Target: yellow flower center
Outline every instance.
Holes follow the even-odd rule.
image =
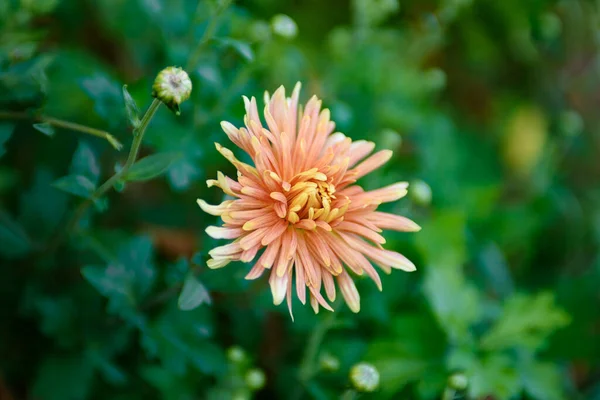
[[[344,214],[347,208],[347,202],[340,208],[335,207],[337,198],[335,194],[336,190],[334,185],[326,181],[325,175],[305,181],[299,182],[292,186],[287,196],[288,200],[288,204],[286,218],[291,224],[295,224],[302,220],[309,220],[316,221],[321,220],[325,222],[329,222],[338,217]],[[323,180],[317,178],[325,178]]]

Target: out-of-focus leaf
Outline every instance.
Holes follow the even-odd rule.
[[[84,357],[72,356],[53,357],[51,356],[43,361],[33,385],[32,394],[35,398],[47,400],[83,399],[87,397],[91,389],[93,374],[93,367]]]
[[[200,281],[190,272],[186,278],[178,300],[178,305],[181,310],[188,311],[197,307],[204,303],[210,304],[211,300],[208,291]]]
[[[112,122],[113,127],[115,125],[114,121],[118,121],[123,114],[121,98],[122,92],[119,85],[105,76],[100,74],[95,75],[81,80],[80,83],[83,89],[94,102],[94,109],[99,116],[105,120]]]
[[[152,262],[152,242],[146,237],[136,237],[121,247],[118,256],[118,262],[111,263],[106,266],[87,266],[82,268],[82,274],[99,292],[109,300],[108,311],[126,318],[134,318],[137,306],[149,291],[155,279],[156,269]]]
[[[139,127],[140,123],[139,113],[139,109],[135,101],[127,89],[127,85],[123,85],[122,91],[126,110],[129,121],[132,127],[136,128]]]
[[[177,153],[163,153],[161,154],[156,154],[148,156],[138,161],[130,168],[125,177],[125,180],[130,181],[145,181],[161,175],[167,171],[172,164],[174,162],[182,156]]]
[[[23,228],[7,214],[0,210],[0,254],[5,257],[10,258],[15,258],[20,257],[28,253],[31,249],[31,242]]]
[[[566,398],[563,389],[561,372],[556,364],[540,362],[532,359],[527,361],[519,368],[519,372],[524,389],[533,399],[540,400],[562,400]]]
[[[451,341],[458,343],[472,339],[468,328],[475,322],[481,314],[481,299],[475,287],[466,282],[461,267],[449,265],[431,265],[427,271],[424,284],[424,291],[440,324],[447,333]]]
[[[1,157],[5,154],[6,150],[5,151],[4,145],[10,138],[14,130],[14,124],[2,122],[1,124],[0,122],[0,157]]]
[[[94,185],[97,185],[100,174],[100,166],[96,156],[90,145],[85,141],[81,140],[73,156],[70,169],[71,175],[82,175],[89,179]]]
[[[486,335],[481,339],[482,348],[493,350],[503,349],[515,346],[535,350],[543,346],[548,336],[558,329],[567,325],[571,321],[568,315],[554,304],[554,297],[552,293],[545,292],[535,295],[516,294],[507,300],[501,317]]]
[[[246,61],[251,62],[254,60],[254,53],[249,43],[229,38],[224,39],[218,39],[218,43],[219,43],[225,46],[233,49],[245,59]]]
[[[469,394],[474,398],[482,398],[486,396],[492,396],[496,399],[501,400],[508,400],[513,398],[521,392],[522,386],[519,376],[514,366],[514,362],[510,358],[500,355],[492,355],[472,365],[472,369],[465,371],[469,381]]]
[[[190,184],[197,179],[200,174],[199,165],[195,165],[189,160],[184,158],[174,162],[169,168],[168,173],[168,177],[172,187],[178,190],[183,190],[189,187]]]
[[[57,180],[52,184],[54,187],[61,190],[74,195],[85,198],[89,198],[92,193],[95,189],[95,184],[85,176],[81,175],[68,175]]]
[[[35,123],[37,124],[33,124],[33,127],[40,132],[50,137],[54,136],[55,132],[55,130],[53,126],[48,123]]]
[[[210,319],[209,308],[201,307],[185,312],[181,311],[173,303],[173,307],[169,307],[151,327],[145,340],[145,348],[150,351],[151,356],[158,356],[164,366],[174,373],[181,375],[187,371],[188,366],[192,366],[202,372],[212,374],[222,372],[225,367],[225,359],[222,350],[208,339],[212,333],[212,323]]]
[[[19,216],[19,220],[32,237],[39,238],[44,238],[54,233],[57,226],[61,221],[65,213],[68,196],[64,193],[52,187],[52,183],[55,179],[49,171],[45,169],[40,169],[35,172],[33,183],[30,189],[21,195],[21,208]]]

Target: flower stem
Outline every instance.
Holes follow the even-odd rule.
[[[49,247],[54,250],[61,242],[65,234],[69,232],[75,228],[78,222],[90,205],[96,201],[110,189],[116,183],[124,176],[135,162],[137,158],[146,129],[162,102],[155,98],[144,115],[138,127],[133,132],[134,137],[127,160],[124,166],[94,191],[89,198],[82,202],[73,214],[66,226],[62,234],[55,236],[55,240]]]
[[[299,384],[290,399],[295,400],[301,399],[306,385],[316,372],[315,367],[316,358],[321,344],[326,334],[334,325],[336,317],[336,312],[331,312],[315,326],[309,338],[299,369],[298,376]]]
[[[46,123],[53,126],[80,132],[102,138],[106,140],[117,150],[121,150],[122,144],[113,136],[108,132],[83,125],[55,118],[42,115],[37,116],[22,112],[0,111],[0,119],[31,119],[35,121]]]

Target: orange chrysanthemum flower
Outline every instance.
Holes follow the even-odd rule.
[[[266,93],[264,115],[266,127],[261,123],[255,98],[244,98],[246,111],[245,126],[238,129],[228,122],[222,122],[221,126],[231,141],[251,156],[255,167],[239,161],[229,150],[216,143],[217,150],[237,168],[237,180],[230,179],[219,172],[217,180],[207,180],[208,187],[217,186],[232,198],[214,207],[199,199],[198,203],[205,212],[221,217],[224,223],[221,227],[209,226],[206,231],[211,237],[219,239],[235,239],[232,243],[212,249],[208,263],[209,268],[222,268],[232,261],[252,262],[261,250],[264,250],[245,279],[257,279],[268,269],[274,304],[279,305],[286,296],[291,315],[292,288],[294,275],[297,298],[305,305],[307,287],[312,308],[317,312],[320,306],[333,311],[321,293],[322,286],[330,302],[336,298],[336,281],[344,299],[353,312],[360,311],[360,296],[348,270],[357,275],[367,274],[381,291],[382,283],[370,260],[388,274],[394,268],[414,272],[415,266],[399,253],[383,249],[384,239],[380,234],[383,228],[401,231],[418,231],[421,227],[405,217],[375,211],[381,203],[395,201],[406,195],[408,183],[402,182],[368,192],[353,183],[390,160],[392,152],[384,149],[361,161],[374,150],[374,143],[360,140],[354,142],[340,132],[332,133],[335,127],[328,109],[321,110],[321,101],[314,95],[303,109],[298,110],[299,83],[289,99],[285,97],[285,89],[281,86],[270,99]]]

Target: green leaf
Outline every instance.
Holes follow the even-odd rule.
[[[216,374],[224,372],[226,365],[223,350],[208,339],[212,334],[212,328],[211,313],[207,307],[200,307],[190,311],[182,312],[173,303],[153,322],[148,331],[148,336],[144,338],[144,346],[151,357],[157,356],[168,370],[179,375],[184,375],[190,366],[204,373]]]
[[[48,123],[37,123],[32,126],[37,130],[50,137],[54,136],[55,132],[55,130],[53,126]]]
[[[57,180],[51,185],[61,190],[74,195],[85,198],[89,198],[95,189],[95,186],[93,182],[85,176],[81,175],[68,175]]]
[[[97,184],[100,174],[100,166],[96,156],[90,145],[85,141],[81,140],[73,156],[70,169],[70,175],[81,175],[87,177],[94,185]]]
[[[20,257],[28,253],[31,249],[31,242],[23,228],[7,214],[0,210],[0,255],[1,255],[7,258],[15,258]]]
[[[541,362],[531,359],[524,363],[519,370],[524,389],[531,397],[537,400],[561,400],[565,399],[564,390],[561,384],[563,377],[558,367],[554,364]]]
[[[470,369],[465,372],[469,380],[469,393],[474,398],[482,398],[493,395],[496,400],[508,400],[516,397],[522,391],[522,385],[518,374],[511,359],[502,355],[492,355],[479,362],[475,362]]]
[[[43,361],[38,371],[37,376],[33,385],[32,396],[37,399],[50,400],[81,399],[87,398],[91,388],[93,373],[93,368],[91,363],[87,361],[85,357],[71,356],[66,356],[50,356]]]
[[[116,263],[112,262],[105,266],[86,266],[82,268],[82,274],[87,281],[109,300],[108,307],[109,312],[133,321],[137,314],[136,308],[149,292],[156,276],[156,268],[152,261],[152,243],[148,237],[137,237],[120,247]]]
[[[427,270],[424,283],[424,292],[440,325],[446,332],[451,341],[457,343],[470,340],[471,336],[469,329],[472,324],[476,322],[481,314],[481,298],[476,288],[466,282],[461,266],[455,265],[431,265]]]
[[[130,181],[146,181],[161,175],[167,171],[172,164],[174,162],[179,159],[181,155],[177,153],[159,153],[144,158],[138,161],[130,168],[125,177],[125,180]]]
[[[5,151],[4,145],[10,138],[14,130],[14,124],[8,123],[0,123],[0,157],[2,157],[5,153],[6,149]]]
[[[484,349],[495,350],[517,347],[522,347],[532,350],[536,350],[543,346],[548,337],[556,330],[567,325],[570,321],[569,315],[555,305],[553,293],[543,292],[535,295],[516,294],[508,299],[503,309],[502,315],[494,325],[481,340],[481,345]]]
[[[233,49],[245,59],[246,61],[251,62],[254,60],[254,53],[249,43],[233,39],[228,38],[224,39],[218,39],[219,43],[225,46]]]
[[[52,187],[52,182],[56,179],[48,170],[41,168],[36,170],[32,185],[26,192],[22,194],[20,202],[21,208],[19,216],[19,220],[32,237],[41,240],[46,240],[49,236],[54,234],[58,225],[62,222],[63,217],[67,210],[68,195],[67,194]]]
[[[191,271],[186,278],[180,295],[178,301],[178,305],[181,310],[187,311],[192,310],[204,303],[209,304],[211,303],[211,299],[207,290],[201,282],[196,278]]]
[[[133,128],[138,128],[141,122],[139,116],[139,109],[135,101],[127,89],[127,85],[123,85],[122,90],[127,115],[130,123]]]

